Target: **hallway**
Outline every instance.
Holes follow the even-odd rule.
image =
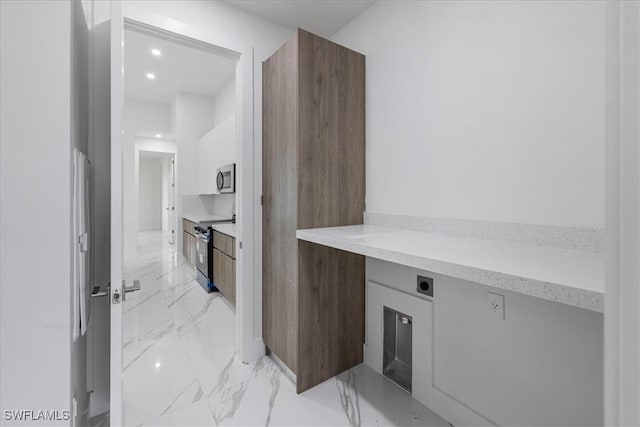
[[[124,310],[124,364],[123,371],[125,424],[129,426],[292,425],[340,426],[382,425],[449,426],[446,422],[387,379],[362,364],[300,395],[296,395],[294,385],[268,357],[263,357],[251,364],[244,364],[235,359],[235,313],[218,293],[206,294],[194,278],[193,268],[180,255],[172,254],[172,248],[160,232],[145,232],[140,234],[138,254],[125,261],[125,280],[141,280],[141,290],[127,295]]]

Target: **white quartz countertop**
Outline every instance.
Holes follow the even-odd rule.
[[[594,311],[603,312],[604,288],[604,258],[603,253],[580,251],[514,243],[505,241],[454,236],[367,225],[296,230],[298,239],[457,278]]]
[[[225,217],[216,215],[206,214],[183,214],[183,218],[184,218],[192,222],[201,224],[215,222],[226,221],[230,222],[232,217]]]
[[[211,225],[212,228],[217,231],[221,233],[225,234],[234,238],[236,237],[236,224],[229,223],[225,223],[223,224],[215,224]]]

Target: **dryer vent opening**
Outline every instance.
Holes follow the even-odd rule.
[[[388,307],[384,306],[383,354],[383,374],[408,391],[412,392],[412,317],[399,312]]]

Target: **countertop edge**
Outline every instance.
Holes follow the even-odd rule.
[[[235,224],[227,223],[222,223],[220,224],[212,224],[211,227],[216,231],[222,234],[224,234],[232,238],[236,239],[236,233],[235,229],[233,231],[227,230],[230,228],[229,226],[233,225],[234,227],[235,228]]]
[[[196,215],[182,214],[182,218],[196,224],[213,224],[220,223],[222,224],[227,223],[231,223],[232,219],[220,216],[213,216],[197,217]]]
[[[411,254],[373,247],[356,242],[343,240],[339,238],[320,235],[312,230],[296,230],[297,239],[355,253],[362,255],[432,272],[518,293],[597,312],[604,313],[604,293],[573,287],[558,283],[551,283],[527,277],[516,276],[496,271],[486,270],[481,268],[423,257]]]

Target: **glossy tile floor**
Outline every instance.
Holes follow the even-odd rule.
[[[159,232],[141,233],[138,254],[125,261],[125,279],[141,279],[141,290],[127,295],[124,308],[124,413],[126,426],[206,426],[223,425],[246,426],[388,426],[450,426],[446,422],[415,400],[403,390],[365,365],[360,365],[300,395],[296,394],[294,385],[266,355],[251,364],[243,364],[235,358],[235,313],[218,293],[207,294],[194,279],[194,270],[181,255],[176,255]]]

